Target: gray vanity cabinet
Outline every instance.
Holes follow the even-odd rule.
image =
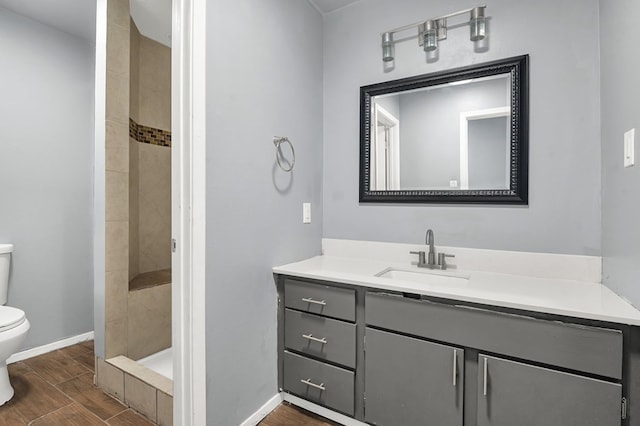
[[[315,403],[329,407],[333,409],[350,415],[354,414],[354,375],[352,371],[305,357],[285,350],[284,355],[285,370],[284,375],[284,388],[288,391]]]
[[[365,422],[376,425],[413,426],[420,425],[461,426],[463,422],[463,414],[464,354],[462,349],[382,331],[367,327],[365,333]]]
[[[281,385],[283,390],[350,416],[354,416],[355,408],[356,328],[355,320],[356,312],[355,290],[306,282],[287,278],[284,283],[284,308],[281,312],[280,336],[282,340],[281,357]]]
[[[332,318],[353,322],[355,319],[355,290],[310,283],[298,280],[287,279],[284,284],[285,292],[285,306],[288,308]]]
[[[548,425],[553,426],[612,426],[621,424],[621,408],[622,386],[618,384],[499,358],[480,354],[478,358],[479,362],[478,375],[477,426],[507,426],[511,425],[528,426]]]
[[[369,424],[379,426],[640,426],[640,331],[637,327],[471,304],[361,287],[315,281],[283,276],[279,280],[279,383],[282,390]]]

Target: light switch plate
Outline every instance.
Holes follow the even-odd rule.
[[[311,223],[311,203],[303,203],[303,224],[307,224]]]
[[[624,167],[632,167],[635,163],[635,128],[634,128],[624,133]]]

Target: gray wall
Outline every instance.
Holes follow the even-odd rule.
[[[92,245],[93,83],[93,46],[86,41],[0,8],[0,67],[2,74],[0,81],[0,169],[0,241],[14,243],[8,304],[23,309],[32,326],[23,347],[29,348],[93,330]]]
[[[503,116],[469,121],[468,125],[469,143],[468,147],[469,159],[468,169],[469,177],[469,189],[500,188],[507,188],[509,173],[507,169],[510,157],[507,147],[509,139],[509,127],[508,117]]]
[[[400,95],[400,183],[402,189],[430,188],[449,189],[449,180],[454,179],[460,181],[460,113],[484,109],[509,106],[509,91],[507,84],[510,79],[502,78],[476,82],[470,84],[438,87],[426,92],[416,92]]]
[[[396,118],[400,118],[400,96],[394,95],[390,95],[386,96],[382,95],[375,98],[375,103],[379,105]]]
[[[277,392],[276,329],[277,297],[271,268],[276,265],[303,259],[320,253],[322,216],[322,23],[320,15],[305,1],[277,0],[223,0],[208,3],[207,106],[207,403],[207,425],[233,425],[241,423]],[[297,158],[293,173],[284,173],[275,164],[274,135],[288,136],[294,145]],[[302,225],[302,202],[312,202],[312,224]]]
[[[593,28],[598,19],[598,0],[527,1],[488,0],[488,51],[476,54],[467,27],[449,30],[448,39],[440,44],[438,62],[427,62],[414,39],[396,44],[396,69],[385,74],[381,58],[380,31],[468,7],[468,1],[451,0],[371,0],[358,2],[326,16],[324,20],[324,216],[323,237],[405,242],[423,242],[426,227],[434,228],[437,244],[470,247],[595,255],[600,255],[600,159],[598,31]],[[528,207],[453,206],[442,205],[375,205],[358,203],[359,113],[359,86],[518,55],[531,54],[530,173],[530,202]]]
[[[640,137],[640,90],[638,74],[640,59],[637,54],[640,38],[636,25],[640,17],[640,3],[636,0],[600,1],[601,82],[603,207],[602,213],[603,241],[602,251],[603,259],[603,282],[640,308],[640,289],[638,285],[640,274],[640,199],[638,195],[640,188],[640,145],[638,141]],[[623,169],[623,133],[632,128],[636,128],[636,166]]]

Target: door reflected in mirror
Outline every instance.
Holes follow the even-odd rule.
[[[382,83],[361,88],[361,201],[422,202],[492,202],[526,204],[527,184],[527,56],[429,75]]]
[[[493,76],[427,87],[410,91],[375,96],[372,100],[373,115],[371,134],[373,138],[370,169],[372,177],[371,190],[457,190],[480,189],[509,189],[510,74]]]

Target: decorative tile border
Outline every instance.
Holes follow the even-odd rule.
[[[130,118],[129,121],[129,136],[139,142],[160,146],[171,147],[171,131],[168,131],[150,127],[139,124]]]

